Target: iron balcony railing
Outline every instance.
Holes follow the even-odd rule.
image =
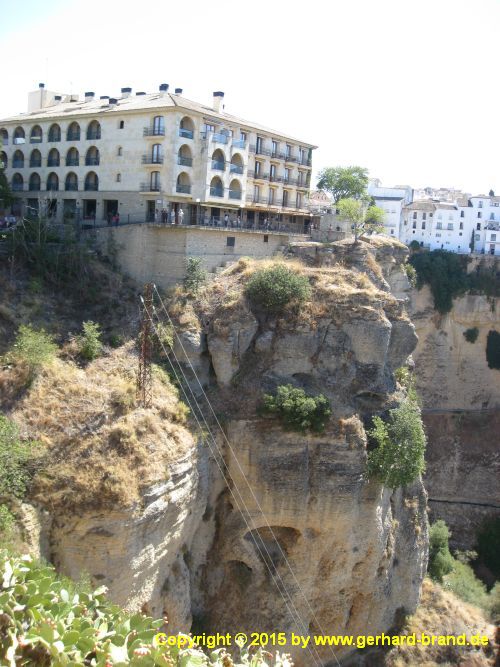
[[[150,127],[144,127],[143,132],[143,136],[164,136],[165,134],[165,128],[163,127],[158,127],[152,126]]]
[[[66,166],[79,166],[79,158],[67,158],[66,161]]]
[[[24,160],[13,160],[12,165],[13,168],[24,168]]]
[[[243,174],[244,170],[243,166],[238,165],[234,164],[231,164],[230,167],[230,172],[233,173]]]
[[[253,171],[249,171],[247,175],[255,180],[267,180],[269,179],[269,175],[268,173],[264,173],[262,172],[256,173]]]
[[[251,203],[269,205],[274,206],[278,206],[280,205],[275,202],[271,202],[268,197],[262,197],[255,195],[247,195],[246,200]]]
[[[61,140],[61,135],[59,134],[52,134],[48,136],[48,142],[52,143],[55,142],[60,142]]]
[[[161,184],[158,182],[154,183],[144,183],[140,184],[140,191],[143,192],[160,192],[161,190]]]
[[[228,140],[228,135],[221,133],[213,133],[212,140],[212,142],[217,143],[227,144]]]
[[[305,166],[311,166],[312,162],[311,159],[307,158],[303,158],[302,160],[299,159],[298,161],[300,165]]]
[[[212,160],[211,164],[211,168],[214,170],[225,171],[225,164],[226,163],[215,160]]]
[[[75,141],[80,140],[80,132],[78,131],[68,131],[67,134],[67,141]]]
[[[47,183],[47,191],[58,191],[59,189],[59,184],[57,183]]]
[[[12,191],[23,191],[24,189],[24,183],[12,183],[11,187]]]
[[[42,136],[39,136],[38,135],[30,137],[30,143],[34,144],[35,143],[41,143],[42,141]]]
[[[246,149],[246,140],[241,139],[239,140],[233,140],[232,144],[234,149],[235,148]]]
[[[96,183],[85,183],[84,188],[85,191],[98,191],[98,184]]]
[[[60,166],[60,158],[48,158],[47,161],[47,166],[57,167]]]
[[[286,154],[285,157],[285,162],[298,162],[298,158],[295,156],[291,154]]]
[[[78,184],[76,183],[66,183],[65,186],[65,190],[68,191],[78,191]]]
[[[191,185],[177,184],[176,188],[176,192],[186,194],[191,194]]]
[[[275,174],[270,174],[269,177],[269,181],[272,182],[280,183],[283,181],[283,177]]]
[[[93,157],[86,157],[85,161],[85,165],[88,166],[96,166],[100,164],[100,157],[96,157],[92,156]]]
[[[40,168],[41,166],[41,159],[39,160],[30,160],[29,166],[31,167],[29,168]]]
[[[279,151],[271,151],[271,159],[284,160],[285,158],[285,154]]]
[[[212,186],[211,188],[210,186],[210,195],[214,197],[224,197],[224,192],[222,188]]]
[[[193,139],[194,135],[194,133],[192,130],[188,130],[183,128],[179,128],[179,136],[184,138]]]
[[[164,160],[164,159],[163,155],[143,155],[142,158],[142,163],[145,164],[163,164]]]
[[[30,183],[29,186],[29,191],[40,191],[41,187],[39,183],[38,184],[34,184]]]
[[[264,147],[258,147],[255,145],[250,145],[250,149],[249,147],[250,152],[260,155],[271,156],[272,153],[271,150],[263,148]]]
[[[190,157],[178,156],[178,164],[183,166],[187,166],[191,167],[193,162],[193,159]]]
[[[241,200],[242,196],[242,192],[237,190],[229,190],[229,199],[237,200]]]
[[[86,139],[89,140],[97,140],[101,139],[101,131],[99,130],[94,130],[92,131],[87,131],[86,135]]]

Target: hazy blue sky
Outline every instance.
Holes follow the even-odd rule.
[[[314,157],[315,171],[325,165],[360,164],[386,184],[453,186],[476,192],[494,189],[500,194],[499,73],[500,0],[251,0],[134,2],[114,0],[25,0],[19,3],[5,3],[0,26],[4,67],[4,91],[0,100],[0,117],[26,110],[26,94],[42,81],[54,91],[114,95],[124,86],[152,93],[162,81],[183,88],[186,97],[209,103],[213,90],[225,90],[226,110],[319,145]]]

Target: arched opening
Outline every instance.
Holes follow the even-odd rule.
[[[156,171],[152,171],[150,177],[150,191],[156,192],[161,190],[160,179],[160,172]]]
[[[237,179],[233,179],[230,184],[229,191],[229,198],[232,199],[241,200],[242,196],[242,189],[241,184]]]
[[[56,123],[55,123],[50,126],[48,134],[48,141],[51,142],[60,142],[61,140],[61,131],[60,126]]]
[[[43,136],[42,129],[39,125],[35,125],[31,130],[30,137],[30,143],[41,143],[43,139]]]
[[[41,167],[41,164],[42,160],[40,151],[38,149],[34,149],[31,153],[30,158],[30,167],[33,168],[37,168]]]
[[[87,140],[95,140],[101,138],[101,128],[100,123],[96,120],[92,120],[89,124],[87,128],[86,137]]]
[[[163,162],[163,148],[161,144],[154,144],[152,147],[151,154],[151,158],[150,163],[155,164],[162,164]]]
[[[178,193],[189,194],[191,193],[191,188],[190,179],[189,175],[185,172],[181,172],[177,177],[177,181],[176,190]]]
[[[122,156],[123,154],[123,150],[121,146],[117,148],[117,154],[118,156]]]
[[[59,178],[57,174],[53,172],[50,172],[47,178],[47,190],[50,191],[55,191],[59,190]]]
[[[186,116],[181,119],[180,123],[179,132],[179,136],[186,138],[193,139],[194,135],[194,122],[190,117]]]
[[[19,126],[14,130],[13,139],[13,143],[16,144],[24,144],[25,142],[25,134],[24,129],[20,126]]]
[[[98,186],[98,175],[94,172],[88,172],[85,179],[84,187],[85,191],[98,191],[99,187]]]
[[[67,141],[75,141],[80,140],[80,128],[79,124],[75,121],[74,120],[69,126],[67,130]]]
[[[18,173],[15,173],[12,178],[12,190],[15,191],[22,191],[24,187],[24,180],[22,175]]]
[[[78,189],[78,180],[77,175],[73,172],[69,172],[66,177],[65,180],[65,190],[68,191],[77,191]]]
[[[99,151],[96,146],[91,146],[87,151],[85,161],[86,166],[95,166],[99,165],[100,161],[100,155]]]
[[[185,166],[192,166],[192,155],[190,147],[185,144],[180,147],[178,154],[178,164]]]
[[[78,150],[74,147],[72,147],[67,151],[66,158],[66,166],[79,166],[79,154]]]
[[[8,167],[8,160],[7,155],[3,150],[0,154],[0,161],[1,167],[5,169],[6,168]]]
[[[41,182],[39,174],[35,172],[30,175],[29,184],[29,190],[32,191],[39,191],[41,188]]]
[[[215,170],[224,171],[225,169],[225,155],[221,149],[217,149],[213,152],[212,159],[212,163],[211,167]]]
[[[156,116],[153,120],[152,132],[153,136],[163,136],[165,133],[165,126],[164,117],[162,116]]]
[[[224,190],[222,180],[217,176],[212,179],[210,185],[210,195],[217,197],[224,197]]]
[[[18,150],[16,150],[13,155],[12,163],[12,167],[15,168],[24,168],[24,155],[22,151]]]
[[[56,148],[52,148],[49,153],[48,155],[47,162],[47,166],[52,167],[58,167],[60,164],[60,156],[59,152]]]
[[[9,137],[8,132],[5,128],[2,128],[0,131],[0,135],[1,141],[3,145],[8,145],[9,141]]]
[[[237,153],[232,156],[231,161],[230,172],[233,173],[243,174],[244,164],[242,156],[238,153]]]

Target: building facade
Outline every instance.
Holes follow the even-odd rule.
[[[167,84],[161,84],[156,94],[135,93],[129,88],[122,88],[120,98],[96,97],[93,92],[85,93],[84,99],[48,91],[40,84],[39,90],[29,94],[28,112],[0,121],[0,133],[3,145],[0,159],[16,199],[13,205],[13,213],[19,215],[38,211],[57,221],[77,219],[92,224],[106,223],[118,213],[121,222],[162,221],[207,224],[230,220],[236,225],[255,228],[277,225],[299,233],[308,227],[310,219],[308,204],[313,145],[227,114],[223,108],[223,92],[214,93],[211,107],[188,100],[179,88],[169,94]]]

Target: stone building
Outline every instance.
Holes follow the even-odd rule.
[[[0,159],[6,167],[6,174],[16,197],[12,210],[17,215],[42,209],[42,213],[58,221],[76,219],[84,223],[101,224],[119,212],[121,222],[163,221],[167,213],[169,222],[210,224],[229,220],[248,228],[284,226],[287,230],[300,232],[309,225],[308,196],[313,145],[228,114],[224,109],[222,92],[214,92],[212,107],[188,100],[178,88],[171,94],[168,84],[161,84],[157,93],[132,92],[131,88],[121,88],[121,97],[95,96],[94,92],[86,92],[82,101],[77,96],[58,94],[39,84],[39,89],[29,94],[28,112],[0,120],[0,133],[3,145]]]

